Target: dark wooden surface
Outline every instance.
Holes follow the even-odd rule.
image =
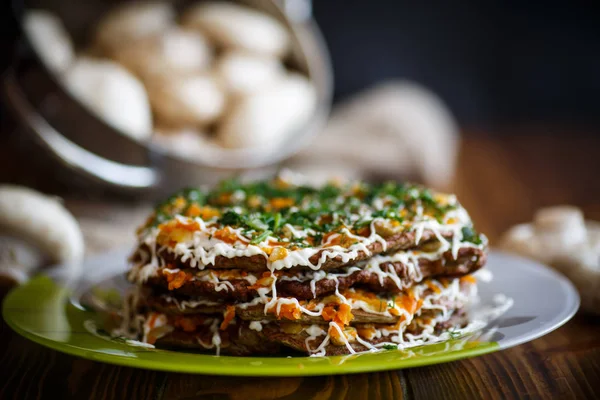
[[[397,371],[329,377],[291,378],[235,378],[166,373],[113,366],[69,356],[50,350],[21,338],[3,323],[0,328],[0,398],[61,398],[104,399],[122,398],[133,399],[340,399],[395,398],[416,399],[514,398],[591,399],[600,397],[600,319],[578,314],[571,322],[546,336],[515,348],[475,358],[439,365]],[[529,220],[537,207],[555,204],[573,204],[581,207],[588,218],[600,220],[600,136],[574,131],[548,137],[544,129],[514,129],[511,135],[498,137],[483,134],[466,136],[462,147],[458,172],[453,188],[481,230],[487,233],[493,243],[505,229],[515,223]]]

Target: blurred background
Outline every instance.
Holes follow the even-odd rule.
[[[543,5],[527,2],[505,0],[480,2],[470,1],[453,4],[446,2],[423,2],[382,0],[366,4],[360,1],[327,0],[314,2],[313,10],[330,50],[335,70],[335,101],[340,100],[374,83],[391,78],[411,78],[428,86],[443,98],[462,126],[487,127],[500,123],[533,122],[546,121],[598,125],[600,116],[600,54],[597,50],[600,42],[600,8],[592,1],[546,1]],[[0,14],[2,35],[2,67],[7,66],[14,43],[18,36],[18,25],[8,1],[3,3]]]
[[[149,7],[129,1],[31,1],[3,2],[0,17],[4,93],[1,106],[0,181],[20,184],[65,197],[71,208],[90,214],[90,201],[114,211],[114,204],[150,204],[180,186],[207,184],[236,173],[253,178],[269,176],[282,167],[296,170],[319,182],[332,176],[373,180],[410,179],[439,189],[455,191],[494,237],[514,223],[528,219],[537,207],[555,204],[575,204],[591,216],[600,215],[597,151],[600,143],[600,10],[593,2],[522,2],[505,0],[481,2],[348,1],[334,0],[242,1],[244,12],[196,7],[194,1],[151,2]],[[44,11],[28,24],[21,21],[32,10]],[[500,223],[484,223],[492,207]],[[53,127],[52,135],[46,128],[33,113]]]

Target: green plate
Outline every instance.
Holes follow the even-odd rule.
[[[483,330],[490,334],[482,336],[481,332],[455,340],[403,350],[384,350],[380,352],[345,356],[321,357],[245,357],[217,356],[195,353],[171,351],[135,346],[99,334],[92,328],[100,314],[80,306],[79,296],[73,296],[83,284],[80,279],[76,285],[64,283],[65,279],[41,275],[8,294],[3,304],[3,317],[16,332],[33,341],[56,350],[88,359],[126,366],[169,371],[218,375],[255,376],[299,376],[356,373],[405,368],[441,363],[487,353],[532,339],[551,330],[548,325],[537,333],[525,328],[528,334],[521,338],[508,338],[500,331],[516,327],[505,323],[501,329]],[[92,264],[107,265],[107,261],[122,264],[126,253],[116,252],[97,259]],[[555,319],[551,323],[552,330],[566,321],[577,308],[576,304],[573,309],[569,310],[560,321]],[[520,321],[517,325],[530,324],[532,319],[515,317],[509,320]],[[574,296],[578,305],[578,296],[570,286],[568,295]],[[99,283],[99,277],[87,280],[88,287],[93,287],[94,279]],[[490,337],[497,341],[481,341],[481,337]],[[531,327],[540,326],[534,322]]]

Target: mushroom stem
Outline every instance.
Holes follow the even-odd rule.
[[[0,185],[0,280],[4,286],[22,283],[39,268],[54,264],[63,264],[74,273],[80,272],[84,249],[83,235],[76,220],[56,198],[48,196],[27,188],[11,185]]]

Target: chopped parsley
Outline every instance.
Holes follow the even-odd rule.
[[[462,241],[465,242],[469,242],[478,245],[482,244],[482,239],[480,235],[471,227],[466,226],[462,228]]]
[[[396,345],[389,344],[385,344],[384,346],[383,344],[383,348],[387,350],[397,350],[398,346]]]
[[[221,224],[226,225],[233,226],[237,226],[241,224],[243,220],[242,216],[234,211],[226,211],[222,216],[219,221]]]
[[[281,220],[281,213],[276,213],[273,219],[273,221],[272,228],[273,232],[277,232],[279,228]]]
[[[394,308],[396,304],[396,298],[395,296],[390,300],[388,302],[387,307],[390,308]]]
[[[252,244],[257,244],[265,240],[272,232],[268,230],[265,231],[254,238],[251,241]]]

